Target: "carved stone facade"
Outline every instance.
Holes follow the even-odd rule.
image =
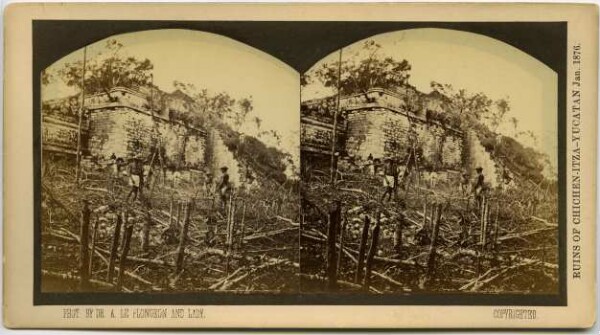
[[[159,146],[167,162],[173,165],[184,165],[197,168],[205,165],[207,143],[208,137],[206,131],[190,127],[169,118],[163,111],[153,112],[149,109],[148,102],[144,94],[125,88],[115,88],[109,92],[89,96],[85,101],[85,105],[88,112],[82,126],[82,150],[84,154],[96,158],[107,158],[114,153],[116,156],[126,158],[138,155],[150,158]],[[57,151],[69,154],[75,154],[77,145],[77,123],[70,119],[64,121],[53,117],[44,116],[42,125],[43,131],[42,145],[45,151]]]
[[[374,158],[396,157],[402,160],[407,156],[412,147],[409,134],[412,130],[416,134],[417,146],[422,152],[422,163],[427,169],[438,170],[445,169],[458,170],[462,168],[463,147],[464,139],[461,131],[442,124],[435,120],[428,120],[426,110],[408,111],[406,107],[406,100],[400,93],[379,89],[372,89],[366,93],[341,98],[340,108],[343,112],[344,120],[340,122],[341,128],[338,132],[338,138],[344,142],[338,144],[341,151],[354,158],[365,159],[370,155]],[[331,124],[316,120],[311,116],[318,112],[303,113],[302,124],[302,152],[315,151],[320,148],[331,148]],[[317,101],[311,101],[309,105],[303,106],[303,110],[307,110],[314,106],[321,106]],[[405,95],[415,95],[414,91],[406,91]],[[430,102],[422,106],[435,106]]]
[[[48,152],[64,153],[67,154],[75,155],[77,150],[78,124],[62,120],[58,118],[49,116],[44,116],[42,120],[42,137],[43,149]],[[83,147],[87,148],[87,140],[88,129],[84,126],[82,129],[82,139],[86,140],[81,142]]]
[[[331,148],[332,134],[333,124],[324,122],[310,118],[303,118],[301,120],[301,138],[302,150],[319,153],[331,153]],[[337,126],[337,150],[343,150],[346,135],[345,124],[341,124]]]
[[[192,127],[174,119],[172,115],[178,113],[196,113],[187,107],[190,98],[179,91],[170,94],[162,92],[141,92],[125,88],[115,88],[107,93],[102,93],[89,96],[85,99],[85,113],[82,123],[82,152],[85,160],[100,160],[108,158],[113,154],[126,160],[140,154],[148,164],[153,154],[158,152],[159,147],[166,167],[181,168],[189,168],[196,170],[210,171],[215,178],[219,176],[221,167],[226,165],[229,169],[230,181],[235,185],[240,185],[245,179],[246,175],[250,174],[260,182],[262,177],[246,162],[235,156],[223,141],[223,134],[215,130],[209,131]],[[46,102],[43,110],[42,135],[42,143],[44,154],[55,153],[75,157],[77,147],[78,119],[77,115],[78,105],[77,96]],[[161,105],[150,106],[152,99],[149,99],[151,93],[161,97]]]
[[[114,108],[94,110],[90,112],[90,125],[89,150],[91,155],[101,158],[107,158],[113,153],[119,157],[129,157],[138,154],[149,158],[159,146],[168,162],[187,164],[191,166],[200,166],[204,164],[204,156],[206,145],[206,137],[204,132],[160,119],[145,113],[139,112],[126,107],[118,107]]]

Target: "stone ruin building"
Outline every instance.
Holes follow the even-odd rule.
[[[229,166],[229,173],[234,183],[239,183],[248,168],[239,162],[225,145],[218,132],[192,126],[174,117],[177,113],[191,113],[189,101],[191,98],[178,90],[172,93],[165,93],[157,90],[141,89],[135,90],[123,87],[116,87],[107,92],[86,96],[84,103],[86,113],[82,119],[81,132],[81,147],[83,164],[107,159],[113,154],[126,160],[139,154],[148,164],[154,154],[160,154],[167,169],[184,169],[190,171],[209,171],[216,177],[221,166]],[[71,159],[75,157],[77,151],[79,95],[43,102],[42,111],[42,152],[45,157],[59,156]],[[154,95],[161,95],[161,103],[151,107]]]
[[[389,157],[395,158],[401,163],[405,161],[412,146],[409,133],[416,134],[419,151],[420,171],[424,173],[435,171],[443,178],[457,180],[464,171],[471,171],[479,165],[483,168],[487,180],[493,188],[499,181],[498,165],[485,150],[475,135],[469,130],[463,130],[449,118],[444,116],[450,104],[448,98],[435,91],[428,94],[421,93],[410,86],[393,91],[374,87],[366,92],[340,97],[340,111],[337,126],[336,151],[340,153],[341,159],[350,159],[354,161],[365,161],[370,155],[377,162]],[[333,121],[335,111],[337,107],[337,96],[303,102],[301,109],[301,152],[303,172],[312,169],[328,170],[330,162]]]

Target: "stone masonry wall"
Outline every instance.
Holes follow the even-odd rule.
[[[404,157],[409,150],[408,135],[410,123],[406,115],[383,108],[371,108],[350,112],[347,117],[348,121],[346,147],[349,154],[365,159],[371,154],[376,158],[382,158],[386,156],[397,156]],[[462,138],[460,133],[449,131],[434,123],[427,123],[415,117],[412,122],[415,126],[416,133],[423,152],[423,161],[432,169],[461,169]]]
[[[44,116],[42,120],[42,147],[44,151],[50,151],[71,154],[75,155],[77,151],[78,131],[78,124],[64,121],[56,118],[48,117]],[[88,131],[83,125],[82,128],[82,143],[81,143],[84,153],[86,152],[87,142],[86,142]]]
[[[305,149],[309,148],[316,151],[330,152],[331,148],[332,133],[333,125],[307,118],[302,118],[300,126],[301,128],[300,136],[301,143]],[[337,135],[337,146],[339,149],[343,149],[344,141],[346,134],[343,125],[339,125]]]
[[[182,125],[165,121],[161,119],[153,119],[151,115],[125,107],[119,107],[112,109],[99,109],[90,113],[90,129],[89,144],[90,154],[99,158],[107,158],[113,153],[119,157],[129,157],[138,153],[148,158],[152,153],[151,151],[161,137],[165,156],[168,162],[179,162],[182,157],[186,164],[193,166],[199,166],[204,164],[205,158],[206,138],[202,132],[189,129]]]
[[[348,119],[346,149],[349,154],[365,159],[371,154],[375,158],[380,158],[389,155],[397,148],[401,144],[400,137],[405,133],[408,126],[408,122],[405,117],[388,113],[385,109],[379,108],[357,111],[348,114],[347,119]],[[407,152],[405,148],[403,152]]]

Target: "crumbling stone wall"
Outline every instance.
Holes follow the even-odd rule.
[[[463,164],[462,155],[462,151],[466,149],[463,146],[463,141],[462,136],[447,136],[443,143],[442,153],[442,157],[443,167],[457,170],[461,168]]]
[[[76,154],[77,150],[78,132],[78,124],[64,121],[57,118],[49,117],[43,117],[42,122],[42,147],[44,151],[49,151],[72,154]],[[81,144],[84,152],[86,152],[85,148],[87,147],[87,137],[88,131],[86,127],[82,126],[82,142]]]
[[[340,98],[340,105],[345,115],[344,132],[340,130],[340,138],[345,140],[340,144],[342,152],[359,159],[365,159],[371,154],[373,158],[396,157],[403,161],[411,150],[409,137],[411,125],[415,130],[419,148],[422,154],[420,163],[425,170],[462,170],[465,160],[463,133],[428,117],[426,111],[433,110],[439,113],[445,113],[446,101],[442,95],[418,93],[414,88],[399,88],[393,91],[379,88],[373,88],[366,92]],[[308,102],[302,109],[303,113],[301,120],[302,133],[301,140],[302,152],[323,153],[321,148],[331,148],[331,124],[317,121],[313,112],[307,104],[324,105],[317,100]],[[331,115],[326,111],[320,111],[326,115]]]
[[[312,119],[308,118],[302,118],[300,126],[301,130],[300,135],[301,145],[308,147],[316,151],[330,152],[331,148],[332,134],[333,125]],[[336,136],[337,147],[340,151],[343,149],[346,136],[344,125],[340,123]]]
[[[113,153],[120,157],[129,157],[138,153],[146,157],[150,157],[154,148],[161,142],[163,153],[167,161],[173,164],[182,162],[190,166],[199,166],[204,164],[205,160],[206,138],[205,134],[201,131],[189,128],[183,125],[166,121],[128,107],[117,107],[113,109],[100,109],[90,112],[90,125],[89,146],[90,154],[99,158],[107,158]]]
[[[422,161],[427,168],[436,169],[460,169],[462,164],[461,155],[462,149],[462,133],[445,128],[434,122],[427,122],[419,118],[412,116],[410,122],[407,114],[384,108],[373,107],[368,109],[362,109],[348,113],[346,149],[349,154],[359,158],[365,159],[371,154],[375,158],[380,158],[391,156],[405,157],[410,148],[409,137],[409,131],[412,123],[414,127],[423,156]]]
[[[348,154],[364,159],[371,155],[375,158],[379,158],[387,156],[395,155],[400,152],[406,152],[405,138],[409,127],[408,120],[403,116],[398,114],[390,113],[385,108],[375,108],[356,111],[348,114],[347,136],[346,147]]]

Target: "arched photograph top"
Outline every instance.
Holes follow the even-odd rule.
[[[42,239],[41,282],[42,292],[254,292],[297,292],[298,234],[299,204],[297,193],[299,178],[299,120],[297,116],[298,74],[285,64],[263,52],[224,36],[184,29],[163,29],[116,35],[96,42],[63,57],[41,72],[42,209],[41,216]]]
[[[559,289],[558,202],[558,78],[556,72],[526,53],[506,43],[484,35],[449,29],[419,28],[391,32],[373,36],[346,46],[326,56],[301,75],[301,166],[304,189],[304,219],[301,261],[301,290],[308,292],[368,292],[372,294],[419,294],[430,293],[557,294]],[[345,251],[337,254],[336,269],[316,237],[329,233],[338,234]],[[323,225],[322,212],[335,214],[339,228]],[[321,280],[318,273],[338,274],[338,281]]]

